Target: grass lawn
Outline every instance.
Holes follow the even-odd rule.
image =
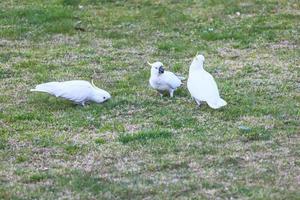
[[[109,0],[1,0],[0,11],[0,199],[185,199],[300,199],[300,193],[300,35],[300,3],[296,0],[200,0],[121,0],[117,1]],[[228,102],[227,106],[219,110],[214,110],[205,105],[198,109],[191,98],[185,85],[174,93],[175,98],[163,97],[149,87],[150,69],[146,62],[162,61],[167,69],[187,77],[190,63],[198,51],[206,56],[205,68],[215,77],[222,97]],[[112,99],[102,104],[91,104],[85,107],[77,106],[68,101],[39,93],[33,93],[28,90],[43,82],[80,79],[89,80],[93,78],[96,85],[112,93]]]

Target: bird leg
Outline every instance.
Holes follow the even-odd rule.
[[[196,99],[195,100],[197,104],[197,107],[200,107],[201,105],[201,101],[200,101]]]
[[[169,92],[171,99],[173,96],[174,90],[170,90]]]
[[[161,98],[163,97],[163,93],[158,90],[158,92]]]

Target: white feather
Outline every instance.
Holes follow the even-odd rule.
[[[169,71],[164,71],[163,73],[159,73],[159,68],[164,66],[163,65],[161,62],[156,62],[152,64],[151,65],[151,75],[149,81],[150,84],[152,88],[160,92],[161,93],[164,91],[168,91],[171,97],[173,97],[173,93],[176,89],[182,85],[181,79],[176,75],[173,73]]]
[[[186,78],[180,75],[176,74],[175,75],[182,81],[184,81]]]
[[[82,104],[83,105],[88,101],[93,101],[99,103],[101,103],[111,98],[110,94],[104,90],[98,88],[94,86],[87,81],[79,80],[71,80],[73,81],[57,82],[51,82],[40,84],[35,87],[35,89],[31,89],[31,91],[44,92],[48,93],[57,97],[65,98],[78,104]]]
[[[158,77],[164,84],[166,84],[169,88],[173,89],[176,89],[181,86],[182,83],[180,79],[173,73],[169,71],[163,71],[165,72]]]
[[[225,101],[220,97],[218,88],[216,83],[214,79],[211,74],[204,70],[203,65],[204,60],[204,56],[200,55],[195,57],[190,67],[189,71],[189,75],[187,83],[187,87],[191,95],[196,101],[199,105],[201,101],[205,101],[211,108],[216,109],[221,107],[227,105],[226,101]]]

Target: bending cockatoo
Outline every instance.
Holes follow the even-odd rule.
[[[44,92],[48,93],[57,97],[61,97],[67,99],[83,106],[84,106],[86,102],[91,101],[98,103],[101,103],[111,98],[111,95],[106,91],[99,88],[94,85],[93,80],[92,83],[82,80],[71,80],[73,81],[57,82],[51,82],[40,84],[35,87],[35,89],[31,89],[31,91]]]
[[[203,65],[205,59],[203,55],[197,55],[193,60],[190,66],[189,71],[189,76],[187,82],[187,87],[191,95],[195,100],[199,107],[201,103],[201,101],[205,101],[211,108],[216,109],[220,108],[221,107],[227,105],[226,101],[225,101],[221,98],[220,97],[217,85],[214,79],[211,74],[204,70]]]
[[[173,97],[173,94],[176,89],[182,85],[182,84],[181,80],[184,78],[175,75],[175,74],[169,71],[165,71],[161,62],[157,62],[150,64],[148,61],[148,63],[151,67],[151,75],[149,81],[150,84],[153,89],[157,90],[160,94],[162,96],[164,91],[170,92],[169,93],[170,97]]]

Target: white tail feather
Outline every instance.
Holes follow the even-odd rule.
[[[182,80],[182,81],[186,79],[186,78],[180,75],[178,75],[176,74],[177,77],[181,80]]]
[[[37,85],[35,89],[31,89],[30,91],[37,92],[45,92],[56,96],[58,95],[57,93],[59,89],[60,85],[60,83],[58,82],[48,82],[50,83],[46,83]]]
[[[217,101],[213,102],[211,102],[207,101],[208,104],[211,108],[216,109],[220,108],[228,104],[227,103],[227,102],[221,98],[220,97]]]

